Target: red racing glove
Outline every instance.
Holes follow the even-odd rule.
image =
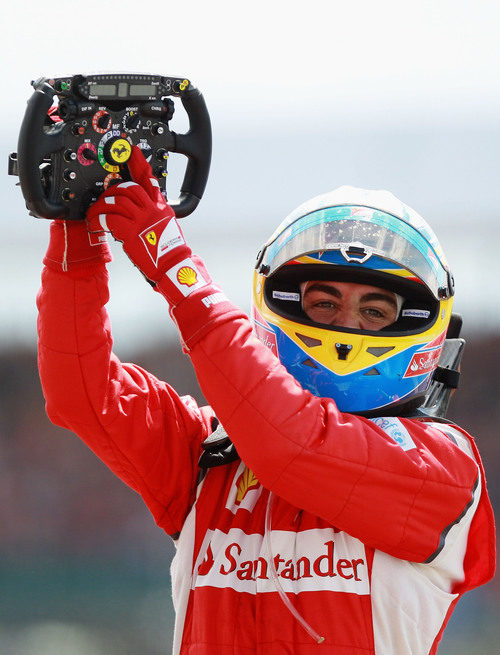
[[[165,201],[160,191],[158,182],[139,148],[134,146],[128,164],[133,181],[122,183],[107,189],[87,211],[87,222],[91,233],[103,230],[111,232],[116,239],[122,242],[127,255],[153,285],[169,302],[171,315],[179,328],[185,351],[189,350],[219,323],[246,316],[240,309],[232,305],[220,288],[213,283],[201,259],[192,253],[185,241],[172,209]]]
[[[211,284],[211,280],[201,260],[192,254],[191,250],[187,245],[172,208],[167,204],[159,188],[159,184],[140,149],[134,145],[128,164],[132,180],[109,187],[89,209],[87,213],[87,221],[89,232],[107,231],[112,233],[114,238],[122,242],[124,250],[131,260],[160,293],[166,297],[171,306],[175,306],[194,291]]]

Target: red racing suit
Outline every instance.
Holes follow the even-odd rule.
[[[173,651],[185,655],[246,653],[251,654],[422,655],[435,652],[444,627],[460,595],[492,578],[494,566],[494,524],[480,459],[471,437],[458,427],[391,417],[372,420],[340,412],[332,399],[316,397],[305,391],[256,337],[245,314],[227,301],[209,303],[204,288],[190,295],[172,312],[210,407],[198,407],[190,397],[180,397],[170,386],[136,365],[121,363],[113,353],[109,320],[104,306],[108,299],[107,274],[102,258],[97,257],[83,268],[61,267],[46,257],[39,297],[39,368],[49,417],[55,423],[77,433],[113,472],[142,496],[159,526],[176,539],[177,553],[172,565],[173,600],[177,616]],[[198,462],[205,439],[211,434],[214,411],[236,448],[240,459],[208,469],[201,482]]]

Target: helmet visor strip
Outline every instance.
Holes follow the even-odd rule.
[[[299,219],[286,228],[284,232],[266,246],[261,263],[269,267],[266,275],[271,275],[284,264],[309,253],[337,250],[341,252],[347,262],[352,262],[370,267],[370,258],[374,255],[394,263],[411,272],[420,281],[426,285],[437,300],[445,290],[446,295],[450,295],[448,272],[427,240],[412,226],[384,212],[365,208],[343,206],[316,211]]]

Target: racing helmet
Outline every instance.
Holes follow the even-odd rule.
[[[302,204],[287,217],[259,252],[253,280],[252,319],[256,336],[268,346],[303,387],[318,396],[333,398],[341,411],[369,416],[408,414],[424,402],[440,357],[451,316],[453,299],[453,279],[443,252],[433,231],[420,215],[387,191],[344,186]],[[345,281],[374,286],[393,292],[400,301],[396,321],[377,332],[312,322],[305,313],[302,304],[303,283],[310,280]]]

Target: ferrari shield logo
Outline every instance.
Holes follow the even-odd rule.
[[[157,242],[157,237],[154,231],[150,231],[146,236],[147,241],[152,245],[155,246]]]

